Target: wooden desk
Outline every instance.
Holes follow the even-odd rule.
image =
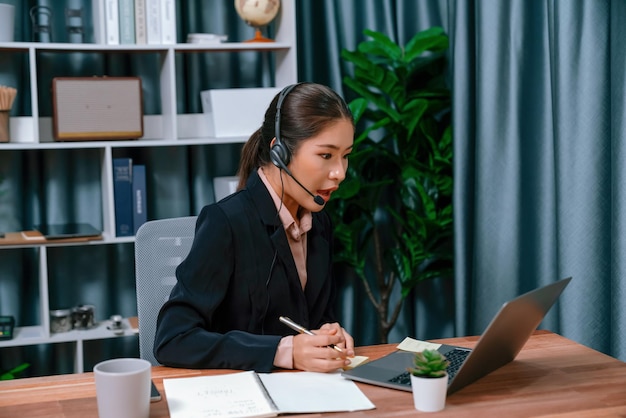
[[[435,417],[469,417],[492,416],[521,417],[626,417],[626,363],[605,355],[560,336],[546,331],[536,331],[515,361],[448,397],[446,407],[442,412],[426,414]],[[93,373],[39,377],[0,382],[0,417],[97,417],[97,411]],[[376,406],[375,410],[337,414],[323,414],[324,418],[349,415],[353,417],[410,417],[419,413],[413,407],[412,393],[358,383],[361,389]],[[154,367],[153,379],[164,397],[162,401],[151,404],[151,417],[169,417],[162,378],[185,377],[232,372],[225,370],[194,370]],[[359,347],[357,353],[375,359],[393,350],[395,344]],[[443,339],[438,341],[472,348],[478,337]],[[306,418],[317,417],[321,414],[300,415]]]

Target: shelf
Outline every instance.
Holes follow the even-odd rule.
[[[39,242],[35,241],[16,244],[0,245],[0,251],[4,250],[22,248],[45,247],[57,247],[80,246],[103,245],[134,243],[135,238],[134,236],[118,237],[112,237],[105,233],[102,234],[103,238],[99,240],[69,241],[64,240]]]
[[[250,136],[216,137],[216,133],[239,135],[242,131],[216,130],[208,113],[178,113],[180,100],[200,99],[202,86],[179,81],[187,74],[187,63],[225,59],[224,74],[246,72],[248,68],[234,68],[230,57],[246,54],[263,64],[263,77],[254,78],[255,87],[281,87],[298,82],[295,0],[282,0],[280,17],[275,22],[275,42],[184,43],[169,45],[118,45],[70,43],[0,42],[0,60],[16,63],[2,67],[3,78],[19,84],[24,96],[9,119],[10,142],[0,144],[0,156],[13,164],[2,173],[9,181],[6,199],[13,208],[16,220],[5,228],[21,228],[37,219],[47,219],[34,211],[38,208],[60,207],[51,218],[60,223],[65,213],[70,221],[87,213],[94,217],[90,222],[102,229],[102,239],[86,241],[5,241],[0,250],[8,275],[2,277],[2,288],[19,296],[18,286],[34,286],[32,300],[11,300],[6,310],[14,310],[18,304],[38,305],[38,317],[27,326],[15,328],[15,338],[0,342],[0,348],[65,343],[75,345],[73,353],[75,372],[83,372],[83,341],[118,338],[113,332],[106,329],[107,320],[90,330],[76,330],[54,334],[49,333],[50,294],[58,291],[73,275],[64,271],[79,267],[65,266],[64,259],[75,255],[89,268],[91,259],[109,251],[123,253],[123,265],[103,271],[93,289],[111,290],[119,276],[130,280],[134,276],[132,253],[135,236],[115,237],[116,229],[113,163],[114,158],[132,158],[148,167],[151,177],[147,189],[154,187],[153,210],[149,219],[170,216],[162,189],[170,187],[164,179],[173,178],[193,190],[202,187],[203,203],[211,189],[197,183],[184,172],[196,163],[196,145],[203,165],[216,164],[199,174],[204,181],[228,171],[236,171],[237,147],[246,142]],[[156,105],[142,108],[143,112],[159,112],[143,115],[143,136],[135,140],[55,141],[49,100],[50,82],[56,77],[93,75],[140,76],[150,89],[148,99]],[[101,72],[86,68],[67,69],[61,63],[82,59],[81,54],[100,62],[132,58],[150,68],[110,68],[104,65]],[[73,157],[84,159],[89,169],[86,173],[68,172],[68,176],[82,175],[65,185],[65,172],[55,171],[57,164],[73,164]],[[37,188],[36,209],[21,201],[22,188]],[[132,312],[132,300],[126,292],[120,302],[124,312]],[[172,164],[159,164],[170,154],[181,156]],[[67,205],[58,203],[61,192],[73,200]],[[252,115],[237,111],[242,115],[230,123],[236,124]],[[125,318],[125,336],[135,335]],[[234,88],[242,83],[234,76],[231,85],[222,86]],[[76,280],[72,285],[83,287],[93,285]],[[107,248],[92,247],[112,244],[123,246]],[[17,257],[5,250],[16,249]],[[49,280],[53,280],[53,292],[49,288]],[[198,59],[189,59],[194,54],[199,54]],[[66,212],[65,206],[71,206],[71,212]],[[12,267],[15,258],[20,264]],[[210,86],[225,84],[217,81]],[[183,91],[187,86],[195,90]]]
[[[270,51],[287,50],[293,46],[289,44],[281,42],[264,43],[242,42],[206,43],[207,44],[193,43],[186,43],[167,45],[132,44],[120,45],[65,43],[14,42],[0,42],[0,50],[7,51],[25,52],[31,50],[46,52],[78,52],[123,53],[162,52],[171,51],[184,53],[213,52],[261,51]]]
[[[163,127],[166,123],[167,116],[161,115],[143,115],[144,136],[135,140],[66,141],[55,141],[52,136],[52,118],[48,117],[38,118],[37,123],[38,140],[35,140],[34,126],[35,122],[34,118],[29,116],[16,116],[10,118],[11,128],[11,142],[0,143],[0,150],[67,149],[146,147],[197,145],[213,145],[239,143],[247,142],[248,136],[218,137],[210,136],[208,114],[200,113],[193,114],[178,114],[173,117],[176,128],[176,137],[163,138]]]
[[[7,347],[33,345],[42,344],[59,343],[76,342],[92,340],[108,339],[136,335],[136,331],[131,328],[127,318],[123,318],[124,329],[124,333],[120,335],[114,334],[113,331],[107,329],[108,321],[102,321],[94,328],[87,330],[73,330],[61,333],[51,333],[48,337],[43,327],[39,326],[16,327],[14,330],[14,338],[10,340],[6,340],[0,341],[0,348]]]
[[[205,145],[215,145],[241,143],[245,143],[249,137],[197,137],[195,138],[188,138],[171,140],[159,139],[147,139],[116,141],[83,141],[61,142],[48,142],[36,143],[28,142],[0,143],[0,151],[7,150],[35,150],[58,149],[85,149],[89,148],[93,149],[106,148],[131,148],[135,147],[139,148],[182,146]]]

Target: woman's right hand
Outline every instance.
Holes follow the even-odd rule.
[[[344,343],[343,336],[335,333],[321,333],[317,335],[300,334],[293,337],[293,368],[301,370],[319,372],[332,372],[350,364],[350,360],[346,358],[346,349],[341,352],[331,347],[331,344],[338,345]]]

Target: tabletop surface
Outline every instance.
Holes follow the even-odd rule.
[[[472,384],[449,396],[444,411],[427,414],[434,417],[466,417],[489,416],[524,417],[626,417],[626,363],[547,331],[536,331],[515,360]],[[93,373],[87,373],[27,378],[0,382],[0,417],[97,417],[97,411]],[[412,393],[357,383],[362,391],[377,407],[373,410],[344,413],[306,414],[305,418],[346,416],[355,417],[406,417],[421,414],[413,408]],[[160,366],[153,368],[152,376],[164,399],[151,404],[151,417],[169,417],[167,402],[162,382],[163,378],[187,377],[234,372],[230,370],[199,370],[179,369]],[[357,353],[375,359],[395,350],[397,343],[356,348]],[[460,337],[434,341],[473,348],[479,337]]]

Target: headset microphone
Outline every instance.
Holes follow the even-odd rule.
[[[296,179],[287,167],[283,164],[281,160],[276,160],[272,159],[275,165],[276,165],[280,168],[300,186],[304,190],[313,198],[314,202],[321,206],[325,205],[324,204],[324,199],[319,195],[315,195]]]

